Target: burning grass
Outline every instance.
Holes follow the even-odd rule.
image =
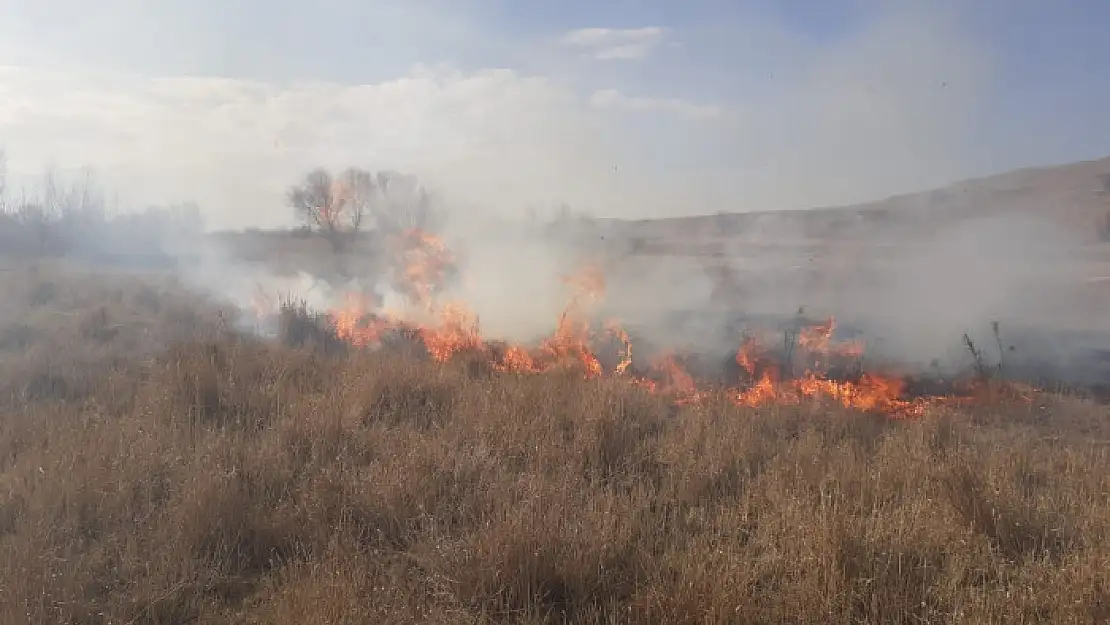
[[[15,623],[842,623],[1102,623],[1110,619],[1110,417],[1102,406],[1061,396],[997,394],[968,403],[934,401],[914,419],[888,419],[888,411],[841,401],[736,401],[737,386],[695,384],[678,356],[652,378],[632,365],[618,331],[605,332],[615,348],[585,351],[575,324],[534,347],[480,341],[465,316],[447,336],[473,337],[470,342],[436,343],[424,327],[397,324],[383,335],[382,349],[356,349],[335,323],[294,305],[285,331],[299,347],[234,335],[203,307],[174,314],[174,293],[121,282],[119,303],[112,286],[96,293],[88,277],[56,272],[47,304],[30,276],[16,294],[60,314],[5,316],[3,330],[36,322],[1,349],[6,381],[0,436],[0,624]],[[783,367],[749,346],[754,380]],[[66,338],[46,362],[34,354],[44,337]],[[32,394],[13,380],[50,379]],[[660,388],[695,390],[696,402]],[[164,307],[159,314],[140,313],[152,300]],[[594,354],[602,374],[581,363]],[[434,357],[443,344],[452,357]]]
[[[731,361],[721,368],[736,373],[722,384],[709,384],[694,377],[683,365],[684,356],[671,352],[654,353],[646,362],[633,360],[634,341],[619,320],[609,320],[596,329],[592,307],[603,300],[607,291],[604,273],[598,264],[588,264],[562,280],[568,288],[568,304],[555,321],[551,334],[531,345],[513,344],[483,338],[477,317],[465,302],[444,299],[449,276],[456,271],[452,254],[440,237],[410,229],[394,241],[393,290],[406,299],[404,310],[382,309],[380,297],[351,292],[344,304],[326,313],[326,323],[319,326],[339,340],[357,348],[380,348],[406,341],[433,360],[442,364],[462,355],[472,363],[484,362],[487,370],[515,374],[537,374],[556,369],[575,368],[586,378],[614,378],[682,404],[698,404],[719,393],[739,405],[831,403],[897,418],[919,417],[932,406],[975,400],[985,393],[985,375],[979,370],[977,377],[943,385],[944,394],[912,393],[913,380],[892,370],[864,370],[860,364],[867,345],[859,340],[835,340],[836,319],[794,327],[786,336],[786,360],[769,348],[766,336],[744,335]],[[298,311],[285,306],[282,317]],[[980,354],[972,348],[976,363],[981,364]]]

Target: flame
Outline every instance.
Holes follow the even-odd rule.
[[[666,354],[656,361],[654,368],[661,373],[663,383],[656,388],[657,392],[663,392],[674,396],[675,402],[681,404],[693,404],[698,403],[705,398],[705,394],[697,388],[695,380],[681,365],[674,354]]]
[[[627,373],[632,364],[632,344],[629,336],[617,320],[611,320],[606,325],[606,331],[620,341],[624,349],[620,360],[614,369],[614,375],[623,375]]]
[[[538,372],[541,370],[537,366],[535,360],[527,349],[521,346],[515,345],[511,345],[506,348],[500,357],[500,361],[495,363],[495,369],[504,372]]]
[[[364,294],[346,294],[347,305],[328,314],[337,337],[357,347],[378,346],[385,332],[399,324],[396,318],[387,311],[373,312],[375,307],[372,298]]]
[[[444,306],[440,312],[441,321],[438,327],[420,328],[419,333],[430,356],[438,362],[446,362],[457,352],[482,349],[483,343],[479,335],[477,318],[469,308],[458,302],[453,302]]]
[[[445,286],[447,277],[455,264],[455,258],[442,238],[419,229],[414,228],[403,231],[393,242],[395,259],[393,283],[394,289],[406,297],[416,305],[427,311],[432,309],[435,299]]]
[[[823,323],[803,328],[798,332],[798,343],[800,347],[814,351],[828,351],[831,338],[835,331],[836,325],[835,319],[831,317]]]
[[[769,363],[757,342],[752,337],[746,337],[736,355],[736,361],[754,382],[748,389],[734,393],[733,397],[738,403],[749,406],[756,406],[772,403],[797,404],[804,400],[830,400],[845,407],[900,416],[921,415],[925,406],[921,401],[903,399],[906,389],[905,381],[901,378],[870,373],[862,375],[855,381],[828,379],[821,365],[830,359],[862,356],[864,347],[860,341],[834,341],[836,322],[831,317],[824,322],[800,329],[798,333],[797,346],[809,368],[798,378],[782,380],[773,363]]]
[[[569,308],[560,315],[556,330],[551,336],[543,340],[540,349],[544,360],[552,366],[562,363],[579,363],[584,367],[587,377],[595,377],[601,375],[603,369],[590,347],[591,337],[589,323],[573,315],[573,311]]]
[[[396,240],[395,289],[428,315],[428,323],[412,323],[410,317],[377,310],[372,298],[352,294],[343,307],[329,314],[337,336],[356,347],[377,346],[387,332],[407,332],[420,341],[431,359],[442,364],[461,352],[478,353],[490,362],[494,370],[507,373],[532,374],[565,367],[577,368],[585,378],[618,377],[648,392],[663,394],[678,404],[700,404],[713,395],[708,387],[700,386],[675,354],[665,354],[653,360],[644,371],[634,371],[631,336],[617,320],[606,321],[601,332],[593,331],[589,306],[605,297],[606,287],[604,273],[598,264],[588,264],[561,280],[571,291],[568,303],[557,319],[552,333],[532,346],[486,342],[481,336],[477,317],[463,301],[439,301],[455,259],[441,238],[418,230],[407,230]],[[860,374],[853,379],[833,379],[827,363],[856,358],[864,354],[863,342],[835,340],[836,320],[830,316],[826,321],[799,329],[796,335],[797,362],[804,366],[800,376],[784,369],[752,335],[744,336],[734,358],[744,375],[723,393],[736,404],[744,406],[814,403],[831,404],[903,418],[922,415],[929,406],[944,402],[944,398],[908,398],[903,378],[875,373]],[[606,337],[621,344],[615,365],[608,372],[592,347],[597,339]]]

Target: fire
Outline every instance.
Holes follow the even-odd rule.
[[[445,285],[447,277],[455,263],[455,258],[442,238],[415,228],[403,231],[394,241],[394,254],[397,261],[394,265],[393,285],[396,290],[408,298],[415,304],[427,310],[431,309],[437,296]]]
[[[364,347],[375,346],[379,344],[383,335],[388,329],[397,325],[397,320],[387,312],[374,313],[374,303],[370,297],[362,294],[348,294],[346,298],[347,302],[346,306],[341,309],[334,311],[329,315],[337,337],[357,347]]]
[[[833,358],[854,358],[862,355],[864,347],[860,341],[834,341],[835,319],[830,318],[823,323],[800,329],[797,334],[797,348],[803,352],[802,357],[809,368],[800,376],[782,380],[775,363],[769,362],[758,343],[752,337],[746,337],[736,355],[736,361],[754,382],[748,389],[736,392],[733,397],[741,405],[756,406],[771,403],[797,404],[804,400],[830,400],[849,408],[906,416],[921,414],[926,406],[920,401],[903,399],[906,390],[904,379],[871,373],[860,375],[857,381],[831,380],[822,369],[822,363]]]
[[[629,336],[617,320],[611,320],[606,325],[606,331],[622,343],[623,351],[620,360],[614,369],[614,374],[621,375],[627,373],[632,364],[632,344]]]
[[[706,395],[698,389],[695,380],[680,364],[675,354],[666,354],[655,362],[653,368],[661,374],[662,384],[656,387],[657,392],[664,392],[674,396],[676,403],[683,404],[695,404],[705,399]]]
[[[602,374],[602,368],[590,346],[591,337],[589,323],[582,319],[575,316],[573,310],[568,309],[563,312],[559,319],[555,333],[543,341],[540,348],[543,356],[542,360],[552,364],[559,363],[576,362],[582,365],[588,377],[596,377]]]
[[[571,290],[568,304],[556,320],[553,332],[533,346],[488,342],[481,337],[477,315],[461,301],[438,301],[455,266],[454,257],[441,238],[416,229],[403,232],[394,243],[395,262],[394,287],[425,315],[423,323],[413,323],[409,317],[377,310],[374,299],[363,296],[351,296],[344,307],[329,314],[337,336],[356,347],[378,346],[389,333],[402,333],[419,341],[433,361],[444,363],[460,352],[475,353],[488,360],[494,370],[506,373],[533,374],[564,367],[577,368],[585,378],[614,377],[653,393],[664,394],[678,404],[700,404],[714,395],[711,388],[699,384],[674,353],[655,358],[643,371],[635,369],[631,337],[618,321],[609,320],[598,333],[592,328],[589,306],[605,297],[605,275],[598,264],[588,264],[562,281]],[[829,364],[862,356],[863,342],[835,340],[836,321],[829,317],[825,322],[798,329],[794,336],[800,374],[769,357],[769,351],[753,337],[745,335],[734,357],[744,376],[724,390],[724,396],[739,405],[827,403],[899,417],[917,416],[942,398],[908,398],[903,378],[866,372],[845,380],[829,374]],[[592,346],[603,337],[619,343],[617,362],[608,370]]]
[[[464,304],[453,302],[443,307],[440,313],[441,321],[439,327],[421,328],[419,332],[425,346],[432,358],[439,362],[446,362],[456,353],[461,351],[481,349],[483,344],[478,332],[478,319]]]

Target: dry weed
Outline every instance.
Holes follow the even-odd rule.
[[[835,408],[783,407],[739,408],[726,401],[679,409],[616,381],[586,382],[564,372],[540,376],[477,375],[464,364],[444,366],[383,354],[334,354],[241,338],[219,330],[211,314],[188,308],[150,286],[83,293],[55,271],[12,291],[27,301],[0,326],[3,385],[0,454],[0,623],[621,623],[1103,623],[1110,619],[1110,436],[1104,407],[1063,397],[1035,405],[1003,398],[970,411],[942,410],[898,424]],[[34,318],[24,311],[44,305],[59,314]]]

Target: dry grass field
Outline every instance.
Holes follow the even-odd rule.
[[[357,238],[343,257],[306,232],[249,232],[190,238],[196,246],[164,254],[140,223],[112,240],[114,226],[22,229],[0,219],[0,625],[77,625],[451,623],[718,623],[1073,624],[1110,622],[1110,405],[984,377],[962,398],[926,395],[867,403],[868,397],[828,394],[874,379],[876,393],[896,378],[791,378],[793,395],[758,393],[756,352],[737,351],[734,362],[752,375],[743,394],[671,372],[662,383],[640,376],[627,333],[625,359],[608,374],[585,376],[582,366],[599,365],[564,314],[550,340],[573,364],[541,367],[526,354],[476,341],[461,317],[417,329],[378,317],[362,328],[363,309],[329,324],[292,304],[282,308],[275,337],[264,332],[240,310],[191,288],[171,268],[225,249],[206,269],[241,289],[252,271],[350,280],[396,270],[373,237]],[[603,251],[617,261],[707,258],[738,270],[736,283],[751,287],[750,273],[771,284],[838,290],[841,273],[860,281],[852,250],[983,211],[993,216],[1070,206],[1059,221],[1093,235],[1074,259],[1083,286],[1062,285],[1058,302],[1079,319],[1049,315],[1056,326],[1100,324],[1110,257],[1103,231],[1110,160],[1006,175],[852,210],[617,223],[587,220],[550,230],[584,255]],[[418,296],[442,281],[451,262],[436,238],[420,237],[400,271]],[[353,345],[387,321],[390,331],[422,332],[423,348],[358,349]],[[725,271],[716,298],[739,300]],[[800,335],[828,347],[829,334]],[[798,394],[805,383],[823,392]]]
[[[1106,623],[1110,616],[1110,409],[1074,398],[1044,394],[1017,397],[1001,389],[969,408],[937,406],[916,419],[895,420],[827,405],[741,407],[722,399],[681,407],[618,380],[584,380],[572,370],[532,375],[494,374],[461,361],[442,365],[398,354],[296,348],[234,332],[232,316],[157,275],[104,274],[55,263],[11,265],[0,276],[0,623],[88,624],[265,623]]]

